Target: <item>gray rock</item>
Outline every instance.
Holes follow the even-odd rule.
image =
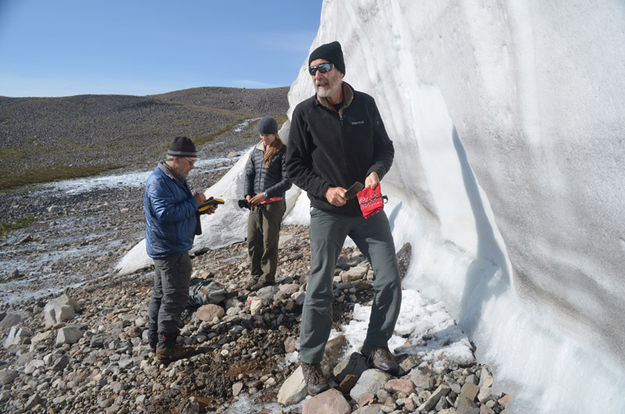
[[[23,312],[8,312],[5,316],[0,323],[0,330],[8,329],[18,324],[26,319],[28,315]]]
[[[459,396],[456,402],[456,410],[457,414],[479,414],[480,410],[474,402],[463,396]]]
[[[264,304],[263,300],[259,298],[256,298],[251,301],[250,307],[250,311],[251,315],[257,315],[261,314],[263,305]]]
[[[244,385],[242,382],[237,382],[232,385],[232,392],[235,397],[239,395]]]
[[[60,372],[64,370],[68,365],[70,361],[70,359],[68,355],[64,353],[54,360],[53,364],[52,365],[52,370],[56,372]]]
[[[102,334],[96,334],[91,337],[90,343],[90,347],[93,348],[103,348],[106,342],[106,336]],[[147,337],[147,330],[145,331],[146,335],[146,339]],[[147,338],[146,341],[147,343]]]
[[[10,383],[16,378],[18,377],[19,373],[16,371],[12,369],[6,368],[8,369],[4,369],[0,370],[0,386],[3,386]]]
[[[474,400],[478,393],[480,389],[477,385],[470,382],[468,382],[463,385],[461,389],[460,396],[464,397],[472,401],[474,401]]]
[[[416,355],[408,355],[408,356],[402,359],[399,362],[400,371],[405,373],[410,371],[421,363],[421,358]]]
[[[205,304],[207,305],[200,306],[197,310],[195,314],[197,319],[207,322],[213,322],[215,319],[220,320],[225,314],[223,307],[215,304]]]
[[[450,389],[446,384],[443,384],[438,387],[431,395],[418,409],[417,411],[426,412],[432,409],[438,403],[440,399],[449,393]]]
[[[75,315],[75,311],[78,310],[78,306],[74,300],[67,295],[64,294],[59,297],[51,300],[45,305],[43,312],[44,320],[46,327],[52,327],[58,324],[72,319]]]
[[[43,331],[45,332],[41,332],[34,335],[30,338],[31,345],[31,349],[34,349],[35,346],[48,340],[52,338],[53,338],[53,332],[51,331]]]
[[[303,374],[301,366],[300,366],[291,374],[281,386],[277,396],[278,402],[284,406],[288,406],[297,403],[305,398],[307,394],[306,383]]]
[[[14,324],[11,328],[7,337],[4,342],[4,347],[7,348],[12,345],[20,345],[25,344],[29,342],[32,335],[30,331],[26,327],[22,327]]]
[[[27,352],[20,355],[16,361],[15,366],[19,367],[23,367],[37,356],[37,353],[30,351],[32,352]]]
[[[46,367],[45,366],[45,362],[41,359],[34,359],[32,360],[26,364],[24,371],[24,373],[29,375],[33,373],[40,368]]]
[[[327,413],[338,414],[350,414],[352,410],[349,404],[340,391],[333,389],[328,390],[305,401],[302,406],[303,407],[302,414],[323,414]]]
[[[363,372],[355,386],[350,390],[350,395],[355,401],[359,400],[361,396],[367,393],[376,394],[378,390],[382,389],[387,381],[391,378],[391,375],[382,371],[375,369],[370,369]]]
[[[289,336],[289,337],[285,339],[283,343],[285,351],[287,354],[295,351],[297,347],[297,338],[294,336]]]
[[[129,367],[134,364],[135,361],[134,360],[131,356],[126,355],[122,355],[119,360],[118,363],[118,364],[121,369],[125,369]]]
[[[283,299],[288,298],[299,290],[300,286],[301,285],[293,283],[291,284],[282,284],[278,286],[278,290],[275,294],[273,298],[273,301],[278,301]]]
[[[26,411],[32,410],[35,406],[41,402],[41,397],[37,394],[33,394],[27,401],[24,407]]]
[[[491,374],[487,368],[485,366],[481,369],[479,386],[480,390],[478,394],[478,401],[483,402],[491,396],[492,392],[492,388],[494,380]]]
[[[77,326],[73,325],[69,325],[59,329],[55,343],[57,346],[65,344],[73,344],[79,341],[83,334],[83,331]]]
[[[340,273],[341,281],[344,283],[349,283],[349,282],[361,279],[366,276],[368,270],[368,265],[362,264],[355,267],[353,267],[348,270],[344,271]]]
[[[255,294],[255,296],[259,299],[263,301],[263,303],[268,304],[272,302],[273,300],[274,292],[278,289],[272,285],[270,285],[262,288],[258,290]]]
[[[434,381],[431,375],[422,372],[418,369],[414,369],[410,372],[409,377],[414,383],[418,390],[429,390],[433,389]]]
[[[383,410],[383,406],[382,406],[378,404],[373,404],[375,405],[371,405],[363,407],[357,410],[355,413],[360,414],[385,414],[385,411]]]

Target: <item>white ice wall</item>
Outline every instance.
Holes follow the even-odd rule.
[[[396,201],[389,211],[398,247],[406,241],[413,243],[413,259],[406,285],[444,299],[463,327],[476,341],[479,355],[495,367],[500,386],[513,394],[512,412],[625,413],[622,391],[625,381],[624,269],[625,265],[624,185],[625,87],[625,4],[621,1],[529,1],[458,1],[324,0],[319,32],[311,48],[336,39],[342,43],[346,62],[346,81],[375,97],[397,151],[394,166],[383,181],[383,189]],[[314,92],[304,68],[290,90],[291,108]]]

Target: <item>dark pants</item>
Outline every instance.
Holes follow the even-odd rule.
[[[375,293],[365,342],[372,347],[385,347],[393,332],[401,306],[401,286],[394,244],[388,220],[383,211],[368,219],[361,217],[346,217],[312,208],[311,213],[310,233],[311,253],[311,267],[302,314],[302,320],[300,328],[300,360],[306,363],[320,363],[331,330],[333,294],[332,285],[336,261],[340,253],[346,237],[350,236],[360,250],[370,260],[374,273],[373,286]]]
[[[261,282],[274,284],[278,258],[278,247],[280,227],[283,215],[286,209],[286,204],[284,200],[260,205],[251,210],[248,221],[247,237],[249,258],[252,278]]]
[[[192,265],[188,254],[186,252],[159,259],[153,259],[155,266],[154,287],[149,306],[149,319],[148,330],[150,345],[154,345],[169,347],[175,346],[179,330],[179,318],[187,303],[189,294],[189,285]]]

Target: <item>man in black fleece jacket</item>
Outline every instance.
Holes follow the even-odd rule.
[[[345,68],[341,46],[337,41],[319,46],[309,56],[309,69],[317,94],[298,104],[293,113],[288,143],[286,164],[287,174],[292,183],[307,191],[312,206],[310,230],[311,254],[311,268],[303,311],[300,332],[300,360],[309,393],[316,394],[326,389],[328,384],[321,371],[320,364],[332,324],[332,284],[336,261],[348,234],[369,260],[374,271],[374,297],[368,331],[361,351],[368,359],[371,366],[390,372],[397,371],[397,364],[387,345],[395,327],[401,304],[401,287],[394,244],[388,220],[383,211],[368,219],[364,219],[356,198],[346,199],[346,190],[357,180],[374,189],[390,168],[393,160],[394,150],[374,100],[371,96],[355,90],[343,80]]]

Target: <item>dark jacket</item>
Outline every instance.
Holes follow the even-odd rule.
[[[287,177],[285,168],[286,146],[283,146],[279,152],[273,156],[270,162],[269,168],[265,168],[263,163],[264,151],[264,146],[261,141],[252,151],[245,168],[245,173],[244,196],[248,195],[253,196],[264,191],[268,197],[284,197],[285,192],[292,186]]]
[[[197,221],[196,213],[198,206],[186,182],[177,178],[167,166],[162,163],[153,170],[147,181],[144,196],[144,207],[146,222],[146,249],[149,256],[153,258],[162,258],[190,250],[193,244]]]
[[[332,206],[325,198],[325,192],[329,186],[338,186],[348,189],[356,180],[364,184],[366,177],[375,170],[381,180],[391,167],[394,155],[394,147],[387,133],[373,98],[367,94],[353,90],[351,86],[343,82],[344,103],[338,112],[323,98],[312,97],[298,104],[293,113],[291,123],[286,161],[287,174],[292,183],[307,191],[312,206],[321,210],[357,217],[361,212],[356,198],[349,200],[346,205],[339,207]]]

